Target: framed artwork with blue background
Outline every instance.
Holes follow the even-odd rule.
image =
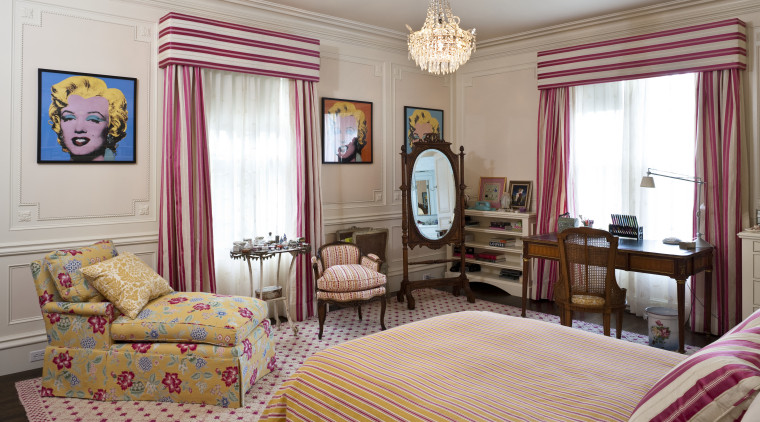
[[[38,144],[37,163],[136,163],[136,78],[122,77],[44,69],[38,69]]]
[[[404,136],[406,149],[407,153],[411,153],[412,145],[416,142],[423,139],[425,134],[432,133],[437,133],[443,140],[443,127],[444,119],[443,110],[433,109],[420,107],[404,106]]]

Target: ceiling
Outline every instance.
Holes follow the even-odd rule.
[[[657,0],[449,0],[453,13],[461,19],[460,27],[464,29],[476,28],[477,37],[480,41],[503,37],[550,26],[667,3],[682,3],[686,0],[667,1]],[[264,4],[275,4],[310,12],[330,16],[383,28],[401,33],[408,33],[404,24],[408,24],[415,30],[419,30],[424,22],[429,0],[269,0],[254,0],[254,2]]]

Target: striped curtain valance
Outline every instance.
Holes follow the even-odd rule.
[[[183,65],[317,82],[319,81],[320,59],[320,40],[254,28],[246,26],[170,12],[159,20],[159,67],[163,68],[169,65]]]
[[[629,37],[539,52],[537,69],[538,88],[542,89],[652,77],[685,72],[699,72],[731,68],[746,69],[746,24],[737,18],[717,22]]]

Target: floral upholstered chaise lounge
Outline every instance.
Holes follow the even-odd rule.
[[[107,401],[114,400],[140,400],[203,403],[228,407],[241,407],[249,387],[275,367],[274,341],[271,337],[266,303],[250,297],[197,293],[174,292],[167,282],[130,252],[118,254],[111,241],[103,241],[84,248],[55,251],[30,264],[48,337],[43,367],[41,395],[47,396],[73,397]]]

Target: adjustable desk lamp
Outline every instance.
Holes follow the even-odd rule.
[[[689,182],[697,184],[697,203],[698,205],[696,210],[697,228],[696,238],[694,241],[697,247],[711,246],[708,242],[703,239],[703,235],[701,231],[701,211],[703,207],[701,199],[701,189],[705,182],[699,177],[694,177],[675,173],[648,168],[646,176],[643,176],[639,187],[648,188],[655,188],[654,180],[652,176],[660,176]]]

